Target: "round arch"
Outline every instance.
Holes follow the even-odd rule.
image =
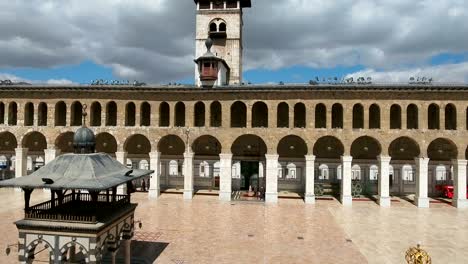
[[[313,153],[317,158],[340,159],[341,157],[344,153],[344,146],[340,140],[335,137],[331,136],[325,136],[318,139],[313,148]]]
[[[381,153],[381,146],[379,142],[374,138],[367,136],[363,136],[358,138],[352,143],[351,148],[351,156],[355,159],[376,159]]]
[[[457,159],[458,155],[458,150],[456,144],[452,141],[448,139],[444,138],[437,138],[430,143],[427,150],[428,156],[430,160],[439,161],[449,161],[453,159]]]
[[[10,132],[5,131],[0,133],[0,152],[15,152],[15,148],[17,148],[17,140],[15,136],[15,135]]]
[[[247,134],[239,137],[232,143],[231,149],[233,156],[256,157],[264,157],[267,152],[267,147],[263,139],[256,135],[251,134]]]
[[[55,147],[58,149],[60,149],[61,153],[73,153],[74,151],[73,145],[74,137],[74,132],[69,131],[61,134],[56,138],[55,143]]]
[[[277,147],[277,152],[280,157],[285,158],[305,158],[305,156],[308,152],[308,148],[306,143],[301,137],[294,135],[288,135],[280,140]]]
[[[96,152],[98,152],[110,154],[115,154],[116,151],[117,153],[117,142],[114,136],[106,132],[103,132],[96,135]]]
[[[27,134],[23,137],[22,142],[22,147],[27,148],[29,152],[43,152],[47,147],[47,142],[46,138],[42,133],[35,131]]]
[[[158,144],[158,151],[163,155],[182,155],[185,151],[185,144],[182,139],[178,136],[174,135],[168,135],[161,138],[161,139]]]
[[[124,144],[124,151],[128,153],[129,154],[142,154],[146,155],[150,153],[151,151],[151,144],[147,137],[143,135],[139,134],[135,134],[126,139],[126,140]]]
[[[414,140],[408,137],[399,137],[391,142],[388,152],[392,160],[412,160],[420,155],[420,148],[417,142]]]
[[[210,135],[199,136],[192,144],[192,149],[195,154],[195,155],[206,156],[217,156],[221,153],[222,149],[221,143],[220,143],[218,139]]]

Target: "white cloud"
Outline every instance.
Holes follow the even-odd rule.
[[[16,83],[17,82],[24,82],[32,84],[40,84],[59,85],[68,85],[77,84],[73,82],[73,81],[65,79],[50,79],[45,81],[35,80],[30,80],[10,74],[6,73],[0,73],[0,80],[9,80]]]

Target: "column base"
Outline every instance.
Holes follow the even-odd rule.
[[[311,194],[305,194],[305,198],[304,199],[306,204],[315,204],[316,200],[315,199],[315,195]]]
[[[219,192],[219,200],[222,201],[230,202],[232,198],[231,192]]]
[[[184,190],[183,195],[183,199],[186,200],[192,200],[194,195],[194,191],[192,190]]]
[[[429,208],[429,198],[425,197],[423,197],[419,198],[415,197],[415,205],[419,208]]]
[[[351,206],[352,204],[352,196],[341,196],[341,202],[343,206]]]
[[[278,193],[265,193],[265,202],[268,203],[274,203],[274,204],[278,203]]]
[[[157,199],[160,195],[160,190],[158,189],[150,189],[148,193],[148,197],[151,199]]]
[[[117,188],[117,194],[120,195],[126,195],[127,193],[127,186],[125,185],[119,185]]]
[[[452,201],[452,205],[457,208],[461,209],[465,209],[468,208],[468,200],[466,199],[453,199]]]
[[[381,207],[391,207],[391,198],[389,197],[380,197],[379,196],[378,203],[380,206]]]

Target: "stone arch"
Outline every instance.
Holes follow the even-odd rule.
[[[380,113],[380,107],[376,104],[372,104],[369,109],[369,129],[379,129],[381,128]]]
[[[109,133],[105,132],[103,132],[96,135],[96,152],[105,153],[113,155],[117,152],[118,148],[118,144],[117,141],[114,136]]]
[[[390,111],[390,129],[400,129],[402,128],[401,107],[400,105],[395,104],[391,106]]]
[[[218,155],[222,153],[222,148],[221,144],[218,139],[210,135],[203,135],[194,140],[192,144],[192,149],[196,156],[214,156],[218,157],[220,156]]]
[[[71,116],[70,125],[73,126],[80,126],[82,125],[82,121],[83,105],[78,101],[76,101],[72,103],[71,108]]]
[[[67,111],[67,107],[65,103],[66,102],[60,101],[56,103],[55,108],[55,126],[66,126]]]
[[[218,31],[218,27],[216,23],[215,22],[211,22],[209,25],[209,31],[212,32],[216,32]]]
[[[106,126],[117,126],[117,104],[113,101],[111,101],[107,103],[106,108]]]
[[[0,102],[0,124],[5,124],[5,104],[2,102]]]
[[[15,152],[15,148],[17,148],[17,140],[14,134],[10,133],[12,132],[5,131],[0,133],[0,152],[4,153],[5,152],[10,152],[14,153]]]
[[[326,114],[326,107],[324,104],[320,103],[321,104],[316,105],[315,110],[315,128],[326,128],[327,119]]]
[[[301,137],[294,135],[289,135],[287,136],[282,138],[279,142],[277,147],[277,151],[278,155],[282,158],[305,158],[305,154],[306,156],[308,152],[308,147],[306,143]]]
[[[23,137],[22,142],[22,147],[24,148],[28,148],[29,153],[30,152],[41,152],[41,154],[43,154],[45,149],[47,149],[47,140],[45,136],[41,133],[36,131],[27,134]]]
[[[231,151],[234,156],[239,157],[258,157],[262,159],[264,158],[267,151],[267,146],[262,138],[256,135],[251,134],[247,134],[238,137],[233,143],[231,147]]]
[[[418,108],[415,104],[410,104],[407,108],[407,129],[418,129],[419,127],[419,120],[418,115],[419,117]]]
[[[48,249],[49,253],[49,259],[50,259],[54,252],[54,248],[48,241],[41,238],[39,238],[37,239],[32,241],[27,245],[25,245],[24,253],[24,257],[26,261],[26,263],[29,263],[29,260],[33,260],[34,258],[34,253],[36,249],[36,248],[40,243],[42,246],[43,242],[45,244],[44,247]]]
[[[159,107],[159,126],[162,127],[169,127],[170,123],[170,108],[168,103],[166,102],[162,102]]]
[[[342,129],[343,127],[343,107],[341,104],[337,103],[334,103],[332,107],[332,128],[338,129]]]
[[[376,139],[369,136],[363,136],[358,138],[352,143],[351,148],[351,156],[355,159],[376,159],[381,153],[382,149],[380,144]]]
[[[11,102],[9,103],[8,114],[8,125],[17,125],[17,103],[15,102]]]
[[[297,128],[305,128],[306,126],[306,108],[304,104],[302,103],[296,103],[294,107],[294,127]]]
[[[124,151],[126,152],[130,155],[134,154],[135,155],[148,155],[151,151],[151,144],[149,140],[146,136],[139,134],[134,134],[127,138],[124,144]]]
[[[428,129],[435,130],[440,129],[440,110],[439,106],[435,104],[431,104],[428,108],[428,117],[427,115],[428,121]]]
[[[62,154],[65,153],[73,153],[74,151],[73,143],[74,133],[74,132],[69,131],[71,132],[66,132],[61,134],[56,138],[55,143],[55,147],[60,150]]]
[[[175,135],[167,135],[163,137],[162,137],[158,143],[158,150],[161,154],[162,155],[182,155],[185,151],[185,144],[184,142],[179,136]]]
[[[67,254],[68,250],[71,248],[75,247],[75,250],[76,250],[76,246],[78,246],[79,251],[74,251],[76,252],[75,253],[83,252],[83,256],[85,256],[87,264],[89,256],[88,249],[80,243],[75,241],[71,241],[62,246],[59,251],[60,255],[64,255]]]
[[[151,124],[151,105],[147,102],[143,102],[140,107],[140,125],[143,126],[150,126]]]
[[[457,110],[455,105],[451,104],[447,104],[445,108],[445,129],[448,130],[456,130],[457,128]]]
[[[355,104],[353,107],[353,129],[363,129],[364,127],[364,109],[362,105],[360,104]]]
[[[29,102],[25,104],[24,109],[24,125],[27,126],[33,126],[34,124],[34,107],[33,103]]]
[[[247,109],[246,105],[243,102],[239,101],[235,101],[231,106],[231,127],[236,128],[240,128],[245,127],[247,126],[246,122],[247,118]]]
[[[48,110],[47,104],[43,102],[40,102],[38,106],[38,126],[47,126]]]
[[[286,102],[282,102],[278,104],[277,111],[277,127],[280,128],[288,128],[289,126],[289,107],[287,103]]]
[[[91,104],[90,113],[90,126],[96,126],[94,127],[101,126],[101,116],[102,108],[100,103],[98,102],[94,102]]]
[[[415,158],[420,156],[421,152],[420,153],[420,148],[417,142],[411,138],[407,137],[399,137],[391,142],[388,152],[392,160],[412,160]]]
[[[341,141],[337,138],[332,136],[325,136],[320,138],[319,138],[314,145],[313,149],[313,153],[317,158],[336,159],[340,159],[344,154],[344,146]]]
[[[185,104],[182,102],[178,102],[175,106],[175,126],[178,127],[185,127],[186,119],[186,113]]]
[[[205,125],[205,104],[202,102],[197,102],[194,107],[194,126],[197,127],[204,127]]]
[[[136,108],[135,103],[131,102],[130,102],[126,104],[125,109],[125,126],[135,126],[136,124]]]
[[[220,23],[218,28],[219,32],[226,32],[226,23],[224,22],[222,22]]]
[[[449,161],[453,159],[457,159],[458,157],[458,151],[457,147],[455,143],[449,139],[443,138],[437,138],[430,143],[427,149],[427,153],[430,160],[439,161]]]
[[[252,109],[252,127],[268,127],[268,106],[263,102],[259,101],[255,103],[254,102]]]
[[[216,101],[215,101],[211,103],[210,108],[210,126],[213,127],[221,127],[222,125],[222,107],[220,102]]]

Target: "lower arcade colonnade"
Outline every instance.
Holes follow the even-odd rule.
[[[441,194],[435,186],[443,184],[454,185],[452,204],[458,208],[467,207],[466,191],[467,157],[468,151],[464,151],[449,139],[443,138],[436,138],[423,148],[421,143],[407,137],[399,137],[384,147],[378,140],[369,136],[362,136],[354,140],[350,146],[345,147],[339,138],[332,136],[321,137],[312,144],[298,136],[289,135],[276,142],[276,148],[267,145],[260,136],[251,134],[241,135],[227,147],[219,142],[214,136],[206,135],[198,137],[189,145],[179,135],[166,135],[159,139],[157,146],[153,146],[147,136],[135,134],[126,139],[120,149],[118,142],[110,133],[97,134],[97,151],[111,154],[120,162],[130,167],[155,170],[154,174],[144,184],[149,191],[149,198],[157,198],[163,189],[182,189],[184,198],[188,200],[199,190],[215,190],[219,192],[219,200],[230,201],[234,191],[252,188],[263,193],[266,203],[277,203],[278,193],[282,191],[297,193],[304,198],[305,203],[314,203],[318,191],[317,186],[332,184],[338,187],[336,194],[344,205],[351,205],[354,194],[354,182],[360,182],[367,190],[366,195],[377,195],[377,202],[384,207],[391,206],[390,195],[399,195],[415,194],[414,202],[419,207],[429,207],[429,196],[436,196]],[[21,177],[51,161],[58,155],[72,152],[68,143],[73,136],[73,132],[62,133],[51,146],[40,132],[33,132],[23,137],[17,145],[15,135],[3,131],[0,135],[3,142],[9,142],[8,146],[0,145],[0,162],[2,179],[10,172],[14,173],[14,177]]]

